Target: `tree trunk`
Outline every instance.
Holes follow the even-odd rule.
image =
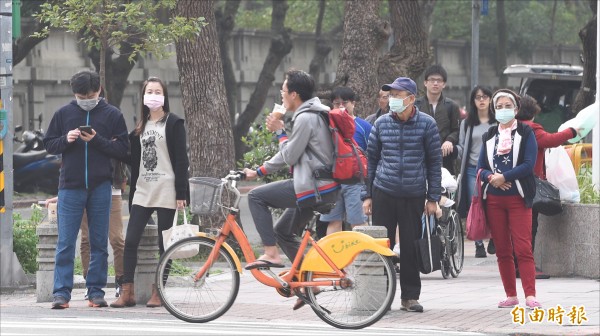
[[[354,113],[358,116],[364,118],[374,112],[377,107],[377,94],[380,87],[377,76],[377,69],[379,62],[379,51],[389,34],[389,29],[387,23],[381,20],[378,15],[380,0],[347,0],[345,5],[344,28],[344,33],[335,80],[333,87],[346,86],[352,88],[358,98]]]
[[[177,56],[177,61],[188,135],[188,141],[190,145],[190,160],[191,176],[201,176],[222,177],[230,170],[235,168],[233,141],[224,83],[214,10],[214,0],[197,1],[193,0],[178,0],[175,10],[176,15],[189,18],[204,17],[208,24],[194,40],[183,39],[175,43]]]
[[[264,105],[269,89],[272,85],[275,78],[274,74],[283,59],[292,49],[292,42],[289,29],[285,28],[284,23],[287,12],[288,5],[286,0],[272,0],[273,6],[271,21],[272,36],[269,51],[264,63],[255,88],[244,111],[239,116],[236,124],[234,128],[235,154],[236,159],[241,159],[245,150],[245,146],[240,138],[246,135],[252,122],[258,117]]]
[[[583,44],[583,75],[581,87],[573,104],[572,112],[575,114],[594,102],[597,87],[596,78],[596,47],[597,4],[596,0],[590,0],[590,6],[594,14],[593,18],[578,32]]]
[[[121,55],[114,58],[112,49],[110,49],[106,52],[105,59],[105,71],[107,75],[106,78],[106,86],[105,90],[110,94],[110,104],[119,108],[124,94],[124,91],[128,84],[127,80],[130,73],[139,59],[139,54],[137,54],[131,63],[128,59],[129,55],[133,50],[130,43],[122,43],[120,49]],[[100,69],[100,54],[99,50],[94,48],[88,54],[98,73]]]
[[[222,56],[224,81],[229,109],[230,123],[231,121],[232,126],[235,122],[237,94],[238,94],[237,87],[233,66],[231,61],[229,49],[229,43],[232,31],[235,26],[235,17],[241,2],[241,0],[230,0],[225,3],[223,12],[219,9],[215,11],[219,41],[220,52]]]
[[[507,65],[507,58],[508,30],[505,13],[505,4],[504,0],[497,0],[497,9],[496,7],[498,36],[497,47],[497,65],[496,70],[499,77],[499,84],[500,88],[506,88],[508,79],[506,75],[502,74]]]
[[[394,35],[394,42],[390,50],[381,60],[378,67],[378,73],[379,87],[383,84],[393,82],[398,76],[406,76],[416,81],[417,77],[421,74],[430,62],[431,56],[430,47],[428,41],[428,27],[431,17],[435,0],[407,1],[389,0],[391,23]]]
[[[109,92],[106,90],[108,89],[106,85],[106,52],[110,49],[106,46],[108,45],[106,38],[101,38],[100,56],[99,69],[100,83],[101,87],[104,91],[104,97],[108,102],[109,100]]]
[[[315,35],[315,53],[310,63],[309,68],[309,73],[313,78],[315,82],[315,86],[318,87],[319,86],[321,70],[325,59],[332,49],[329,42],[329,39],[323,36],[322,31],[322,24],[323,22],[326,4],[326,0],[319,0],[319,10],[316,24]]]

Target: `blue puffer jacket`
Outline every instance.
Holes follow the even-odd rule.
[[[377,119],[371,131],[368,144],[368,179],[367,194],[362,198],[370,198],[373,186],[394,197],[421,197],[426,194],[427,200],[439,202],[441,195],[441,169],[442,165],[441,146],[438,129],[433,118],[415,108],[415,112],[406,122],[402,122],[390,113],[383,115]]]

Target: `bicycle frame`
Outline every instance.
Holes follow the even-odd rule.
[[[258,269],[252,269],[251,274],[260,282],[267,286],[278,288],[295,289],[303,287],[328,286],[336,286],[343,287],[342,280],[345,276],[344,267],[353,260],[356,255],[367,248],[385,256],[394,256],[393,252],[389,248],[389,239],[385,238],[376,239],[364,234],[356,232],[338,232],[322,239],[316,244],[310,233],[310,229],[306,228],[298,252],[293,261],[291,269],[277,279],[264,273]],[[247,263],[257,260],[246,236],[235,220],[237,209],[232,209],[227,216],[218,236],[208,238],[215,239],[215,245],[205,263],[196,274],[195,281],[199,281],[207,274],[222,246],[229,250],[240,270],[239,261],[235,253],[231,253],[231,249],[225,241],[232,233],[239,244]],[[297,280],[302,273],[308,271],[315,272],[319,276],[326,276],[330,280],[314,281],[306,282]],[[304,258],[303,253],[308,245],[311,244],[311,248]]]

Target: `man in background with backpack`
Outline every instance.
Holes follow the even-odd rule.
[[[411,312],[422,312],[423,308],[418,301],[421,290],[421,283],[414,241],[421,238],[422,230],[421,218],[423,213],[434,214],[437,209],[437,203],[441,197],[441,168],[442,162],[439,133],[434,118],[418,110],[414,103],[417,90],[415,82],[409,78],[399,77],[391,84],[383,85],[382,90],[390,92],[389,105],[390,113],[380,116],[375,122],[369,137],[368,148],[368,173],[366,193],[363,197],[363,209],[367,215],[372,215],[373,225],[383,226],[387,228],[391,246],[395,246],[396,230],[399,230],[400,246],[400,273],[401,309]]]
[[[443,167],[447,169],[452,175],[456,175],[454,166],[458,153],[455,147],[459,139],[460,107],[452,100],[444,96],[442,92],[447,81],[447,71],[440,65],[432,65],[425,70],[424,75],[424,84],[426,88],[426,95],[417,99],[415,105],[419,110],[433,117],[437,125],[441,142],[441,147],[443,159]]]
[[[283,105],[288,111],[293,111],[291,132],[288,136],[283,120],[272,112],[267,118],[266,125],[269,130],[275,133],[279,141],[279,152],[255,170],[245,168],[246,180],[251,180],[290,167],[292,171],[292,179],[268,183],[252,190],[248,195],[249,208],[256,227],[264,246],[264,252],[255,262],[245,265],[247,270],[258,268],[284,267],[276,243],[280,245],[289,260],[293,260],[298,252],[300,241],[295,233],[314,216],[314,210],[325,212],[331,209],[337,198],[340,187],[333,179],[316,179],[313,172],[325,165],[332,166],[334,150],[330,130],[321,113],[327,113],[330,108],[320,103],[319,97],[314,97],[314,80],[308,73],[298,70],[291,70],[286,73],[286,78],[282,86],[281,93]],[[270,208],[285,209],[274,227]]]
[[[364,186],[364,181],[353,184],[341,184],[341,191],[335,206],[329,214],[320,215],[320,220],[324,222],[329,222],[327,229],[327,235],[342,230],[344,220],[351,226],[365,225],[368,219],[362,208],[361,193]],[[349,115],[353,117],[355,126],[354,139],[361,149],[366,152],[368,140],[372,126],[367,121],[355,116],[354,112],[355,100],[355,93],[350,87],[337,87],[332,92],[330,97],[334,108],[346,111]]]

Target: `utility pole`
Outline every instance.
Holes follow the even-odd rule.
[[[470,78],[471,89],[478,85],[478,78],[479,56],[479,28],[480,14],[481,0],[472,0],[472,24],[471,47],[471,80]]]
[[[592,132],[592,182],[597,192],[600,191],[600,172],[599,174],[600,166],[600,123],[597,123]],[[600,6],[597,6],[597,17],[596,48],[597,49],[596,56],[596,106],[600,106],[598,94],[598,84],[600,80],[600,25],[598,22],[600,11]]]
[[[13,82],[12,71],[12,0],[0,0],[0,98],[3,105],[0,109],[0,149],[0,219],[0,288],[16,287],[27,283],[27,279],[13,249],[13,221],[12,217],[13,203],[12,197],[13,193],[13,175],[12,171],[13,163],[12,159],[13,149],[12,136],[13,132],[11,129],[13,112],[12,95]]]

